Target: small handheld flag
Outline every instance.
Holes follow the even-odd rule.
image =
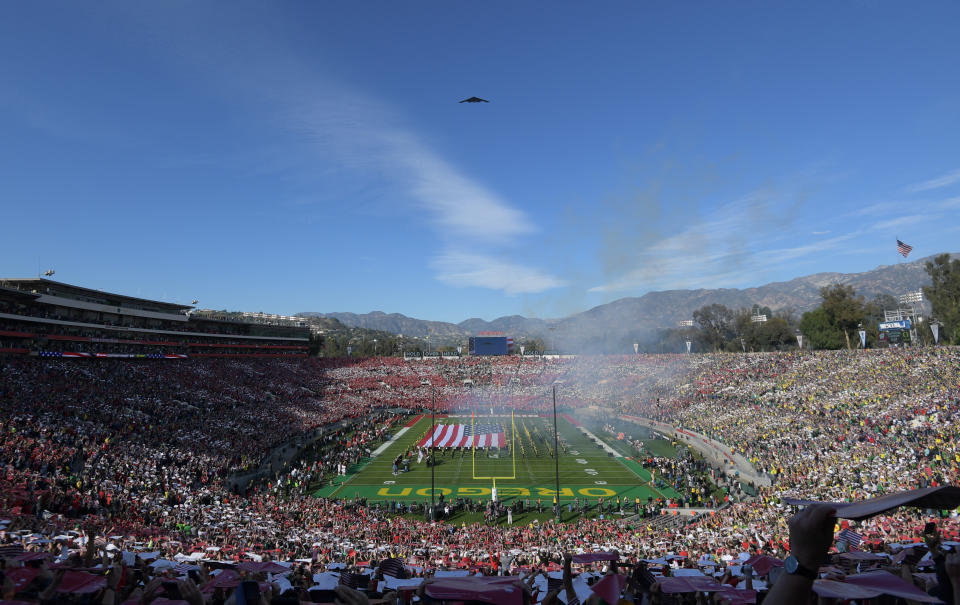
[[[837,542],[843,542],[847,543],[849,551],[858,551],[861,543],[862,543],[862,536],[848,528],[841,531],[837,536]]]

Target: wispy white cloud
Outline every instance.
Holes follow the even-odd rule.
[[[346,169],[359,173],[363,177],[373,175],[388,181],[396,191],[413,200],[445,237],[456,239],[467,237],[477,241],[501,243],[536,230],[526,214],[431,150],[413,130],[399,125],[400,120],[388,107],[356,93],[341,90],[333,96],[311,96],[316,100],[307,105],[297,106],[288,117],[299,129],[310,135],[319,148]]]
[[[846,218],[854,216],[869,216],[894,212],[902,210],[905,203],[900,201],[885,201],[871,204],[840,215],[840,218]]]
[[[505,256],[515,251],[520,239],[538,231],[529,215],[499,192],[442,156],[430,139],[432,134],[412,125],[393,104],[337,79],[337,67],[316,56],[305,57],[287,38],[273,35],[290,26],[278,12],[254,8],[257,27],[235,31],[236,20],[223,20],[221,14],[202,5],[192,5],[187,13],[137,9],[131,18],[164,40],[169,38],[177,43],[163,44],[161,53],[175,57],[188,69],[198,71],[206,85],[229,96],[231,107],[255,111],[250,120],[254,128],[267,128],[272,145],[257,148],[255,167],[308,184],[284,205],[302,210],[312,205],[350,204],[368,213],[380,208],[396,220],[400,241],[407,240],[402,229],[427,224],[435,234],[430,249],[439,250],[440,257],[424,259],[445,283],[501,290],[508,293],[536,292],[563,284],[561,279],[520,263],[500,262],[488,257],[459,257],[453,251],[467,247]],[[453,263],[459,259],[465,264],[458,269]]]
[[[309,133],[325,152],[331,154],[345,166],[362,174],[376,174],[413,203],[413,209],[422,213],[435,230],[443,252],[430,263],[440,281],[452,285],[500,290],[508,294],[534,293],[565,285],[563,280],[535,268],[512,262],[504,262],[488,256],[459,254],[455,250],[467,244],[502,253],[508,252],[519,236],[535,233],[537,229],[526,213],[443,158],[429,147],[416,132],[399,124],[400,120],[385,106],[364,98],[353,99],[347,91],[339,90],[334,108],[323,99],[301,109],[292,116],[300,128]]]
[[[826,235],[832,232],[829,230],[825,230],[821,231],[814,231],[810,233],[815,236]]]
[[[941,176],[936,178],[911,185],[906,187],[906,191],[913,193],[930,190],[937,189],[951,185],[960,181],[960,169],[956,169]]]
[[[433,220],[442,230],[458,237],[467,237],[480,241],[504,242],[519,236],[534,232],[535,228],[525,213],[515,208],[479,183],[468,177],[419,143],[411,134],[391,138],[392,147],[386,149],[386,160],[395,165],[403,167],[407,174],[406,185],[422,207],[433,215]]]
[[[566,282],[537,269],[483,255],[451,252],[433,258],[432,265],[437,272],[438,279],[453,286],[474,286],[503,291],[508,294],[516,294],[537,293],[567,285]]]
[[[842,244],[852,239],[858,235],[856,232],[843,235],[837,236],[823,240],[815,241],[796,247],[767,250],[763,252],[762,257],[767,259],[764,264],[771,264],[800,258],[806,256],[824,251],[837,249]]]
[[[946,209],[960,205],[960,196],[943,200],[919,199],[897,199],[873,203],[848,212],[844,212],[836,216],[834,220],[844,223],[853,221],[859,224],[869,220],[887,217],[895,217],[888,220],[895,221],[904,218],[908,222],[919,222],[920,219],[906,219],[911,216],[924,216]],[[883,220],[872,225],[882,227],[889,221]]]
[[[939,218],[939,215],[924,213],[919,214],[913,214],[902,216],[887,220],[874,223],[869,228],[871,231],[886,230],[924,222],[928,222]]]
[[[690,226],[678,234],[655,241],[639,253],[636,268],[606,283],[590,288],[589,292],[604,293],[657,289],[734,287],[755,282],[759,274],[772,271],[785,263],[837,250],[858,234],[848,233],[813,241],[808,238],[801,239],[802,244],[790,247],[774,246],[782,227],[777,216],[770,213],[770,206],[777,206],[778,199],[758,193],[721,206],[706,219]],[[815,234],[824,235],[831,231],[822,231]]]

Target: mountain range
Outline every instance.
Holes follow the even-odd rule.
[[[473,317],[457,324],[411,318],[401,314],[376,311],[364,314],[345,312],[302,312],[301,316],[334,318],[348,326],[379,330],[416,338],[427,338],[438,344],[461,343],[468,337],[482,331],[500,331],[518,340],[525,338],[541,338],[558,347],[574,347],[580,350],[609,350],[612,342],[647,340],[660,329],[676,327],[680,321],[690,319],[695,310],[710,304],[721,304],[733,309],[750,308],[756,305],[768,307],[774,312],[789,310],[798,315],[820,306],[820,287],[838,283],[851,286],[868,301],[878,295],[898,296],[931,284],[923,265],[931,256],[913,261],[881,266],[862,273],[819,273],[745,289],[734,288],[656,291],[637,297],[622,298],[567,317],[546,320],[515,315],[502,317],[489,321]],[[593,347],[589,343],[604,343]]]

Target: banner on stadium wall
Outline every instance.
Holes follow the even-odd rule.
[[[31,333],[16,331],[4,330],[0,330],[0,336],[4,336],[20,338],[33,338],[38,335]]]
[[[879,330],[910,330],[912,327],[911,321],[908,319],[904,320],[901,320],[885,322],[879,322]]]
[[[95,358],[100,359],[104,358],[127,359],[185,359],[189,356],[185,354],[160,354],[156,353],[144,354],[102,353],[74,352],[68,351],[39,351],[38,357],[57,358]]]

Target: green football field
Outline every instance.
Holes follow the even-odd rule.
[[[556,492],[556,463],[551,451],[553,446],[553,418],[529,417],[487,417],[477,422],[500,423],[513,447],[504,449],[455,451],[437,449],[438,464],[434,468],[435,493],[450,498],[490,499],[495,484],[499,500],[529,499],[532,505],[539,499],[549,508]],[[631,504],[637,496],[644,502],[650,497],[677,497],[671,489],[657,489],[652,486],[650,473],[633,460],[601,448],[569,421],[560,416],[558,420],[558,433],[566,444],[565,451],[561,444],[559,462],[560,502],[586,499],[593,506],[599,497],[606,499],[626,498]],[[431,429],[431,418],[426,414],[378,455],[351,468],[347,476],[316,492],[317,497],[349,498],[362,497],[371,502],[393,500],[429,500],[431,492],[431,469],[425,462],[417,463],[416,445]],[[396,456],[412,450],[409,472],[392,473],[392,464]],[[470,417],[450,417],[437,420],[437,424],[471,424]]]

